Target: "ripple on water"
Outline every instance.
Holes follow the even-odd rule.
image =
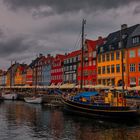
[[[62,110],[58,109],[50,109],[46,107],[39,105],[33,105],[22,102],[18,102],[6,101],[4,103],[0,104],[0,140],[10,140],[8,139],[15,140],[47,140],[45,139],[52,140],[95,140],[93,139],[100,140],[123,140],[140,139],[140,121],[134,124],[135,120],[132,120],[132,122],[121,123],[117,122],[110,122],[103,120],[99,120],[86,118],[73,115],[70,115],[64,114]]]

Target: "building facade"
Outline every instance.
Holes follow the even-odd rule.
[[[64,64],[63,71],[64,71],[63,73],[64,79],[63,83],[70,83],[77,84],[78,82],[78,67],[80,63],[81,55],[81,50],[76,50],[78,51],[74,51],[66,55],[65,59],[64,60]]]
[[[96,85],[97,81],[97,64],[96,60],[97,54],[96,48],[98,44],[99,45],[103,44],[104,39],[101,37],[98,38],[100,39],[93,41],[94,40],[90,40],[86,39],[85,42],[83,54],[83,73],[81,76],[81,65],[78,67],[78,82],[80,86],[81,82],[81,77],[82,75],[83,76],[82,81],[83,79],[83,85]]]
[[[6,84],[6,71],[0,70],[0,86],[5,86]]]
[[[129,35],[129,39],[127,45],[127,59],[128,75],[128,86],[132,87],[133,86],[140,86],[140,25],[137,25],[137,27],[131,35],[130,37]]]
[[[106,39],[104,44],[99,47],[98,48],[98,56],[97,60],[98,68],[98,84],[109,85],[116,86],[120,86],[123,84],[122,79],[122,71],[124,74],[124,83],[127,87],[128,85],[128,75],[129,77],[128,69],[127,50],[129,39],[129,38],[134,30],[136,29],[138,25],[133,26],[128,28],[127,27],[126,25],[123,25],[122,28],[123,29],[109,34]],[[123,55],[123,67],[122,64],[122,53]],[[122,36],[120,36],[120,33],[123,32]],[[120,38],[122,38],[122,43],[120,39]]]
[[[52,65],[51,74],[51,84],[57,85],[61,85],[63,82],[63,67],[65,55],[63,55],[57,54],[53,61]]]
[[[6,75],[6,86],[14,86],[15,84],[15,77],[17,69],[19,65],[20,64],[15,62],[15,64],[12,64],[8,69]]]
[[[27,65],[25,64],[19,64],[17,67],[15,74],[15,75],[14,79],[15,77],[14,82],[15,80],[14,85],[17,86],[22,86],[26,85],[26,73]]]
[[[29,86],[33,86],[33,71],[30,65],[29,65],[26,70],[26,85]]]

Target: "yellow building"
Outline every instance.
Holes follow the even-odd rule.
[[[132,46],[132,33],[135,32],[136,28],[140,25],[136,25],[129,27],[128,28],[126,24],[124,24],[121,26],[121,30],[111,33],[107,36],[105,41],[103,45],[102,46],[98,46],[97,51],[98,57],[97,55],[98,77],[98,84],[108,85],[117,86],[122,86],[123,82],[122,76],[122,72],[124,75],[124,83],[127,88],[129,80],[128,57],[128,50],[127,48]],[[122,53],[123,55],[123,66],[122,63]],[[122,71],[122,66],[123,67],[123,73]]]
[[[7,72],[6,77],[6,86],[10,86],[10,74],[11,73]]]
[[[117,51],[112,51],[104,53],[100,53],[98,56],[97,60],[98,68],[98,84],[109,85],[116,86],[120,86],[122,83],[122,64],[121,57],[122,59],[121,51],[119,50],[115,50]],[[127,56],[125,52],[124,56],[124,60],[123,58],[124,64],[124,82],[127,83],[126,80],[127,82],[127,72],[126,67],[127,69],[126,62],[126,56]]]
[[[17,68],[15,75],[15,81],[14,79],[15,83],[14,81],[15,85],[15,86],[24,85],[26,84],[26,69],[27,65],[23,64],[20,64]]]

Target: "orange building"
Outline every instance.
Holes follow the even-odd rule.
[[[20,64],[15,62],[15,64],[12,64],[8,69],[6,73],[6,86],[14,86],[15,84],[15,76],[17,68],[19,65]]]
[[[129,76],[131,75],[133,78],[134,74],[135,73],[130,74],[129,70],[129,63],[133,61],[137,61],[138,62],[140,60],[134,60],[133,58],[129,59],[128,51],[127,53],[127,49],[129,46],[131,51],[132,44],[130,42],[132,34],[138,27],[140,25],[135,25],[128,28],[126,24],[124,24],[123,26],[122,24],[122,29],[120,32],[120,30],[109,34],[107,37],[105,42],[103,46],[98,47],[98,57],[97,61],[98,67],[98,84],[110,85],[115,86],[121,86],[123,82],[122,81],[122,60],[121,62],[122,56],[122,52],[121,54],[122,46],[125,51],[123,51],[124,56],[123,63],[124,82],[125,85],[128,86],[129,80]],[[120,39],[120,33],[122,30],[122,44],[121,46]],[[134,67],[133,65],[130,67]],[[133,79],[131,78],[131,80],[135,80]]]
[[[139,36],[135,36],[135,38],[139,38],[138,39],[137,45],[133,46],[133,47],[128,49],[127,52],[128,50],[127,56],[128,54],[128,61],[127,59],[128,65],[128,72],[129,70],[128,79],[128,85],[131,86],[140,86],[140,33],[139,31]]]
[[[15,75],[15,86],[21,86],[26,84],[26,73],[27,65],[25,64],[19,64],[19,66],[17,68]]]

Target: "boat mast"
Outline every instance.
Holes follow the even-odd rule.
[[[35,65],[35,87],[34,92],[36,95],[37,89],[37,65],[39,64]],[[37,63],[38,63],[38,62],[37,61]]]
[[[12,62],[11,60],[11,64],[10,75],[10,91],[11,93],[12,81],[12,73],[13,75],[12,68]]]
[[[121,62],[122,76],[122,92],[124,95],[124,64],[123,60],[124,56],[124,49],[123,38],[124,40],[123,36],[123,32],[124,28],[123,30],[123,25],[121,26],[120,37],[121,51]]]
[[[82,25],[82,32],[81,39],[82,37],[81,43],[82,47],[81,58],[81,80],[80,87],[82,90],[83,86],[83,62],[84,48],[84,30],[86,22],[85,18],[84,20],[83,18]]]

